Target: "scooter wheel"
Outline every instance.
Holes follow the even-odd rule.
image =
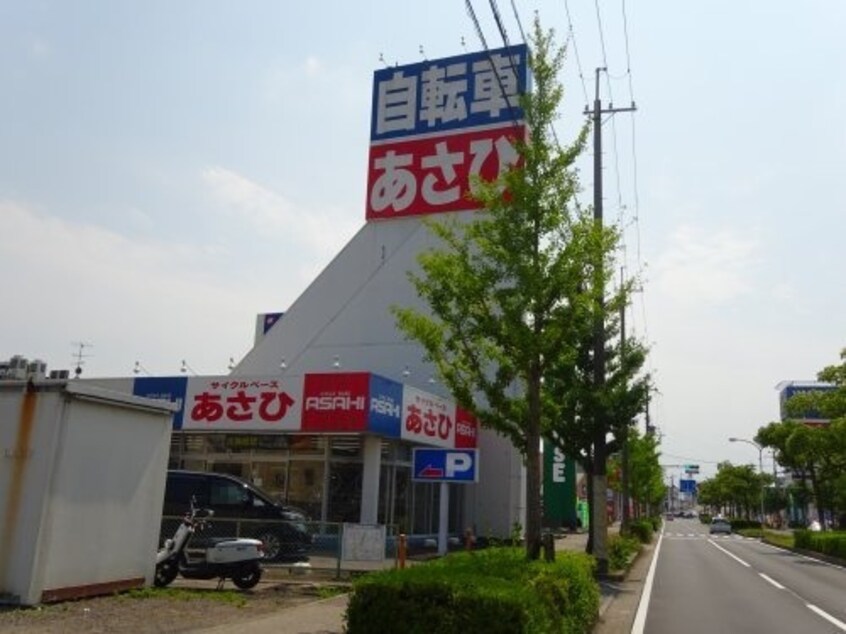
[[[177,562],[173,560],[167,560],[160,563],[156,566],[154,578],[154,587],[165,587],[171,583],[175,579],[178,574],[179,567]]]
[[[232,580],[236,587],[244,590],[253,588],[259,583],[262,573],[261,567],[257,563],[250,566],[246,566],[242,568],[232,576]]]

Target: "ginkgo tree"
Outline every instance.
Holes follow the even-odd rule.
[[[590,209],[581,209],[575,199],[579,186],[574,163],[585,146],[588,130],[585,126],[569,146],[560,146],[552,130],[564,91],[557,78],[564,58],[564,50],[555,46],[553,31],[544,31],[536,19],[531,40],[529,65],[534,83],[533,90],[519,98],[527,129],[526,137],[513,139],[520,161],[491,182],[474,181],[473,195],[484,211],[427,223],[440,245],[419,255],[419,271],[410,272],[410,279],[429,311],[394,306],[398,328],[421,344],[440,377],[457,401],[476,416],[482,425],[506,436],[524,457],[526,469],[526,548],[529,559],[538,558],[541,544],[541,488],[540,449],[542,437],[549,435],[562,414],[562,387],[579,365],[584,342],[592,337],[604,304],[601,300],[619,239],[617,231],[595,222]],[[588,427],[592,420],[583,417],[582,423]]]

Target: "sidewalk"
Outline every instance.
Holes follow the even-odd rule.
[[[344,615],[346,610],[348,595],[344,594],[334,597],[305,604],[247,621],[203,629],[205,633],[224,634],[344,634]]]
[[[306,634],[344,634],[344,617],[349,596],[345,594],[327,599],[305,604],[244,622],[219,626],[203,631],[214,634]],[[598,625],[594,631],[598,634],[629,634],[643,586],[655,546],[651,545],[645,547],[624,581],[618,582],[601,581],[601,600]],[[568,550],[584,552],[587,542],[587,533],[572,533],[554,540],[556,551]],[[618,534],[618,525],[612,525],[609,529],[609,535]]]

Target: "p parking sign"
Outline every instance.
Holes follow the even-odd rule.
[[[478,482],[478,451],[474,449],[454,449],[414,448],[413,453],[413,481],[471,483]]]

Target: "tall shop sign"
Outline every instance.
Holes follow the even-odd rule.
[[[366,212],[367,221],[436,213],[477,209],[479,205],[470,198],[472,177],[479,176],[487,180],[494,178],[518,161],[515,140],[524,136],[523,113],[518,99],[528,88],[527,46],[519,45],[511,47],[378,70],[374,75]]]

